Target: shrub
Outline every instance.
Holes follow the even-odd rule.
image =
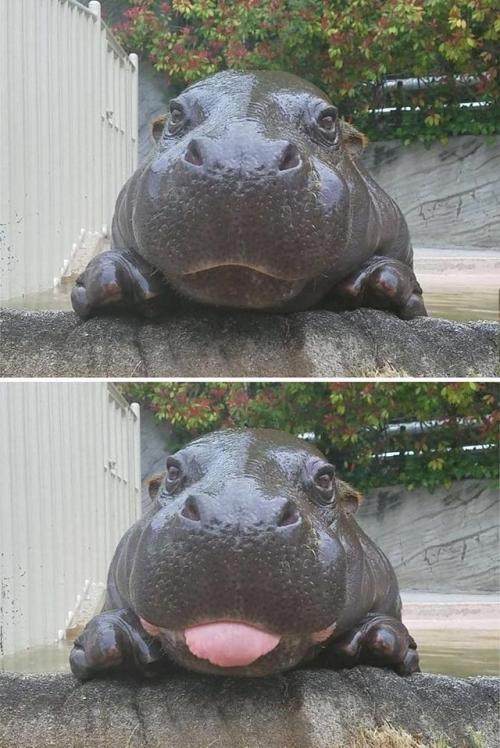
[[[346,118],[353,121],[373,139],[395,137],[407,142],[417,140],[427,143],[454,135],[470,133],[491,135],[498,131],[499,113],[498,99],[499,81],[496,63],[500,52],[500,22],[497,3],[493,0],[335,0],[169,0],[129,0],[130,7],[116,30],[122,43],[131,50],[140,52],[151,60],[157,70],[165,72],[168,81],[178,88],[222,69],[273,69],[293,72],[310,80],[326,91]],[[401,86],[388,93],[382,85],[388,76],[406,78],[440,76],[440,85],[424,85],[417,91],[405,91]],[[460,108],[463,100],[490,104],[483,108]],[[395,107],[389,115],[373,111],[385,107]]]

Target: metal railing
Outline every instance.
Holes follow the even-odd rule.
[[[119,189],[137,166],[138,59],[136,55],[126,55],[100,18],[100,4],[92,1],[88,9],[74,0],[0,0],[0,302],[49,289],[58,282],[84,234],[98,237],[108,230]]]

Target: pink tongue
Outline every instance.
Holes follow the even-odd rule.
[[[249,665],[257,659],[271,651],[277,646],[280,640],[281,636],[261,631],[246,624],[226,622],[199,625],[186,629],[184,633],[187,645],[192,654],[202,659],[206,659],[215,665],[223,667],[233,667]]]

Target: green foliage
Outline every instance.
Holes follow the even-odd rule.
[[[189,83],[223,69],[275,69],[293,72],[313,82],[326,91],[346,118],[352,120],[374,140],[395,136],[405,142],[445,140],[450,136],[469,133],[491,135],[499,131],[499,83],[497,63],[500,52],[500,22],[496,0],[350,0],[346,2],[319,0],[173,0],[130,0],[124,22],[115,28],[125,47],[149,57],[158,71],[164,71],[169,82],[180,88]],[[382,88],[386,76],[426,78],[437,75],[442,79],[438,86],[423,86],[417,91],[405,91],[400,87],[389,93]],[[459,108],[463,100],[490,103],[486,108]],[[394,112],[382,115],[373,111],[382,107],[396,107]],[[459,84],[456,76],[467,76],[467,85]]]
[[[341,477],[362,489],[381,485],[403,484],[410,488],[422,485],[431,488],[465,478],[495,478],[498,473],[498,451],[494,446],[479,450],[462,450],[464,445],[489,445],[497,443],[499,413],[496,409],[498,389],[494,383],[461,382],[457,383],[402,382],[397,383],[239,383],[210,382],[206,383],[152,383],[123,385],[128,400],[139,399],[155,413],[156,418],[172,425],[178,448],[196,436],[216,429],[237,426],[275,428],[297,434],[314,433],[316,444],[337,467]],[[419,423],[416,432],[404,427],[389,429],[390,424]],[[434,420],[440,420],[440,426],[431,426]],[[382,455],[392,452],[397,454],[390,458]]]

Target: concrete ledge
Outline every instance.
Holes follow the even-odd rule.
[[[0,375],[6,377],[53,377],[57,376],[104,377],[180,377],[241,376],[273,377],[400,376],[496,376],[498,372],[498,324],[493,322],[459,323],[433,318],[419,318],[406,322],[386,313],[372,310],[338,313],[320,311],[281,315],[224,312],[204,310],[152,322],[130,317],[99,317],[83,323],[71,312],[24,312],[0,309]]]
[[[179,674],[159,682],[140,683],[130,680],[92,681],[82,685],[69,674],[35,675],[0,674],[0,748],[54,747],[59,748],[108,748],[119,746],[134,748],[237,748],[332,748],[349,745],[351,736],[364,728],[378,727],[385,722],[432,741],[446,736],[451,747],[483,745],[487,748],[497,746],[497,703],[500,679],[483,677],[461,679],[425,674],[402,679],[390,671],[364,667],[348,671],[298,671],[273,678],[249,681]],[[467,742],[471,731],[482,733],[484,743]]]

